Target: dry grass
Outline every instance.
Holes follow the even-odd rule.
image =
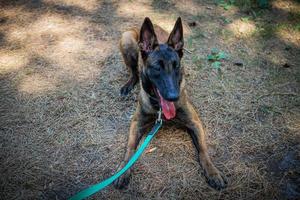
[[[128,27],[141,24],[144,17],[148,16],[156,23],[170,31],[177,16],[182,16],[186,23],[195,21],[197,25],[190,28],[186,25],[186,46],[192,54],[186,53],[183,61],[187,74],[187,87],[195,106],[201,115],[206,126],[209,152],[217,166],[229,178],[229,186],[225,190],[215,191],[206,184],[196,159],[191,140],[185,132],[173,125],[165,125],[149,147],[156,148],[153,152],[144,154],[135,166],[128,190],[117,190],[110,186],[92,198],[99,199],[296,199],[300,197],[300,168],[300,97],[299,93],[300,71],[300,51],[299,30],[293,28],[299,25],[299,2],[274,0],[272,9],[257,13],[256,18],[234,6],[227,11],[209,1],[95,1],[64,0],[30,1],[14,1],[0,1],[0,187],[1,199],[65,199],[79,191],[111,175],[116,169],[124,154],[131,114],[134,112],[138,89],[130,96],[125,98],[119,97],[119,89],[129,76],[124,68],[117,46],[120,33]],[[206,57],[214,46],[230,55],[228,60],[222,62],[221,72],[212,68]],[[237,60],[243,62],[243,66],[233,65]]]

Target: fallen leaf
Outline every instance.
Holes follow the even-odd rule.
[[[156,150],[158,148],[154,147],[146,151],[146,153],[150,153]]]

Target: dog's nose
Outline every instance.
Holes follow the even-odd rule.
[[[175,91],[171,92],[168,92],[166,96],[166,100],[169,101],[177,101],[179,98],[179,93]]]

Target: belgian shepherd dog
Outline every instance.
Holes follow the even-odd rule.
[[[200,164],[204,170],[204,174],[209,185],[218,190],[226,187],[227,183],[225,178],[213,164],[208,154],[205,138],[205,131],[201,121],[196,111],[190,102],[185,87],[184,67],[181,66],[181,60],[183,56],[183,48],[184,44],[182,20],[179,16],[170,35],[159,26],[153,24],[149,18],[145,18],[140,30],[134,27],[123,33],[120,42],[120,49],[125,63],[130,72],[130,78],[126,84],[121,88],[121,95],[127,95],[140,80],[141,89],[138,104],[130,126],[127,149],[124,160],[119,169],[123,167],[133,155],[138,145],[141,138],[145,132],[144,126],[152,121],[155,122],[158,110],[162,109],[163,117],[165,121],[173,119],[180,120],[188,130],[198,154]],[[115,188],[122,188],[129,183],[131,168],[114,182]],[[141,59],[141,65],[138,64],[139,56]]]

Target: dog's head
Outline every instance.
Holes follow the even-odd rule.
[[[180,16],[176,22],[174,27],[168,38],[167,42],[164,44],[159,44],[155,33],[153,25],[149,18],[145,18],[144,22],[141,28],[140,33],[139,45],[142,57],[144,64],[143,69],[141,73],[141,76],[143,87],[147,93],[151,92],[148,90],[153,90],[156,96],[160,101],[160,105],[166,118],[169,119],[175,117],[176,113],[174,102],[178,100],[180,96],[180,85],[182,78],[182,71],[180,63],[181,59],[183,55],[183,29],[182,24]]]

